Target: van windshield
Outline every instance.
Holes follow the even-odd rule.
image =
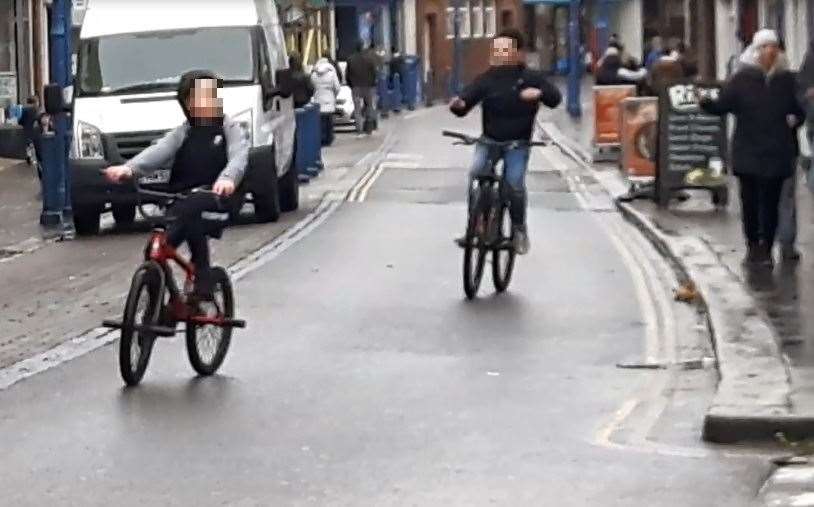
[[[255,69],[253,43],[250,29],[243,27],[233,28],[229,27],[114,35],[82,40],[80,44],[79,66],[76,85],[78,95],[93,96],[175,90],[182,74],[191,70],[209,70],[221,77],[226,85],[252,83],[255,79]]]

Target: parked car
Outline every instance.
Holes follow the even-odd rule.
[[[338,126],[347,125],[354,125],[354,114],[355,108],[351,88],[346,85],[342,85],[339,94],[337,95],[336,108],[334,115],[334,124]]]
[[[165,0],[153,3],[148,10],[137,3],[118,0],[93,0],[86,9],[78,47],[78,64],[73,103],[74,140],[71,159],[73,173],[72,194],[75,225],[79,234],[98,233],[101,213],[111,208],[117,223],[129,223],[135,219],[135,193],[131,187],[108,183],[98,171],[104,167],[125,162],[185,120],[177,101],[175,91],[181,74],[192,69],[208,69],[223,77],[223,100],[226,114],[243,125],[251,145],[249,166],[246,178],[238,193],[239,200],[250,196],[259,221],[277,221],[281,212],[297,209],[299,202],[298,178],[292,164],[295,126],[293,102],[276,92],[280,71],[287,68],[287,57],[282,29],[274,0],[213,0],[191,4],[186,0]],[[168,181],[170,160],[166,167],[142,183],[160,185]]]

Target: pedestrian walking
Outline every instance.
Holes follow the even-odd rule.
[[[297,52],[292,52],[289,57],[289,70],[291,91],[295,108],[301,108],[310,103],[314,94],[314,87],[312,82],[310,76],[306,75],[303,69],[302,57]]]
[[[732,113],[737,120],[733,144],[733,169],[740,182],[743,227],[747,245],[746,265],[773,265],[772,251],[776,238],[779,216],[779,204],[784,183],[793,174],[793,164],[800,152],[795,131],[805,116],[796,98],[796,77],[784,66],[777,34],[772,30],[763,29],[756,33],[752,43],[742,55],[739,68],[724,86],[718,100],[704,99],[700,103],[707,112],[722,115]]]
[[[351,88],[355,108],[354,115],[357,132],[370,134],[375,130],[377,117],[376,106],[377,60],[371,51],[366,50],[365,43],[361,40],[357,46],[357,51],[350,56],[347,62],[346,77],[348,84]]]
[[[314,100],[320,107],[321,123],[321,142],[322,146],[330,146],[334,140],[334,131],[333,118],[336,108],[336,102],[340,89],[340,82],[335,68],[331,62],[327,54],[317,61],[312,71],[311,78],[315,89]]]
[[[647,77],[647,70],[643,68],[634,71],[625,67],[621,52],[617,46],[611,46],[606,51],[596,72],[596,85],[613,85],[636,84],[643,82]]]
[[[33,167],[38,178],[42,179],[42,171],[40,163],[41,157],[41,140],[42,130],[41,121],[42,115],[38,96],[32,96],[27,99],[26,104],[23,108],[19,123],[23,130],[26,140],[26,154],[27,162]]]

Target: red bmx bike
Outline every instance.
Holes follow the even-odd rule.
[[[142,197],[166,206],[189,195],[160,192],[142,188],[136,183],[139,199],[138,208],[143,216],[155,224],[144,252],[144,262],[134,274],[121,321],[104,321],[105,327],[121,330],[119,349],[119,362],[122,378],[128,386],[137,385],[142,379],[147,367],[155,340],[159,337],[174,337],[180,323],[185,323],[186,347],[190,363],[198,374],[205,376],[214,374],[223,363],[230,344],[233,328],[245,328],[245,321],[234,319],[234,294],[228,273],[221,267],[212,267],[213,297],[212,301],[197,301],[190,296],[195,279],[195,266],[183,257],[168,242],[166,228],[168,221],[152,218],[143,210]],[[173,263],[183,272],[185,279],[182,292],[173,273]],[[208,192],[204,188],[192,192]]]

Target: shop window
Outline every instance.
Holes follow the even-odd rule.
[[[467,0],[462,2],[462,6],[459,7],[460,21],[460,34],[461,38],[470,38],[471,34],[471,15],[470,17],[471,9],[470,2]]]
[[[483,12],[483,4],[482,0],[474,0],[471,13],[471,23],[472,29],[471,36],[474,38],[479,38],[484,36],[485,29]]]
[[[485,37],[494,37],[496,33],[497,22],[495,4],[495,0],[484,0],[484,15]]]
[[[462,2],[462,6],[458,8],[460,27],[460,38],[469,38],[472,32],[471,27],[471,6],[469,0]],[[446,12],[447,24],[447,38],[450,39],[454,38],[455,34],[455,7],[449,7]]]

